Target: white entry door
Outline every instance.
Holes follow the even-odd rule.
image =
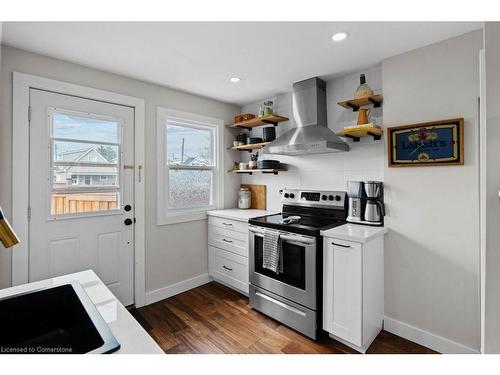
[[[30,89],[30,178],[29,267],[29,282],[88,269],[93,269],[120,301],[126,306],[134,303],[133,285],[134,231],[134,179],[134,109],[129,107],[34,89]]]

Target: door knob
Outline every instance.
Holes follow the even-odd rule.
[[[126,218],[128,219],[125,219],[124,224],[127,225],[127,226],[132,224],[133,222],[130,218]]]
[[[131,210],[131,205],[127,204],[128,205],[125,205],[124,209],[127,213],[128,212]]]

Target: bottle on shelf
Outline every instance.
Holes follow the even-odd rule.
[[[366,79],[365,74],[360,74],[360,84],[356,91],[355,96],[355,98],[360,98],[369,96],[373,95],[373,91],[370,87],[366,82]]]

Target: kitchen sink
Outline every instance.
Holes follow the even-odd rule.
[[[0,299],[0,353],[57,354],[108,353],[118,350],[120,346],[102,317],[78,282],[40,289]]]

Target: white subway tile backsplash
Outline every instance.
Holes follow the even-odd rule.
[[[291,188],[337,190],[346,190],[348,180],[384,180],[384,166],[386,161],[385,146],[385,140],[375,141],[370,138],[364,138],[357,142],[347,141],[351,147],[351,152],[295,156],[273,155],[266,155],[259,151],[260,159],[271,159],[278,160],[288,165],[288,171],[277,175],[263,175],[256,173],[251,176],[247,175],[242,175],[242,183],[259,184],[267,185],[267,209],[274,210],[281,210],[280,189]],[[359,84],[359,74],[366,73],[367,82],[377,94],[382,91],[382,77],[381,66],[377,65],[359,72],[336,78],[327,82],[327,104],[328,126],[334,131],[339,131],[345,126],[356,124],[358,113],[344,109],[336,104],[340,101],[351,98]],[[292,104],[292,92],[271,97],[243,106],[242,113],[256,113],[261,103],[265,100],[273,100],[276,113],[289,117],[290,121],[281,124],[276,128],[278,136],[295,126],[293,119]],[[372,111],[371,117],[377,124],[382,125],[383,117],[382,107]],[[253,136],[262,136],[262,129],[258,128],[252,131]],[[249,159],[249,153],[241,153],[241,158],[245,161]]]
[[[328,127],[336,132],[340,131],[343,127],[343,123],[345,122],[344,109],[338,105],[336,100],[335,102],[328,102],[327,106],[328,110],[327,115]]]
[[[367,138],[351,145],[351,151],[346,155],[344,163],[344,170],[355,170],[378,169],[383,169],[384,150],[381,140],[374,144],[374,141]],[[365,142],[370,140],[370,144]]]
[[[348,153],[342,152],[338,152],[340,153],[309,155],[295,156],[289,163],[296,166],[299,171],[305,170],[330,171],[344,171],[344,158],[348,157]]]
[[[313,170],[309,170],[305,169],[300,171],[300,189],[323,190],[345,190],[344,175],[344,171]]]
[[[347,181],[365,181],[370,180],[379,181],[383,181],[383,171],[377,170],[365,170],[344,170],[344,178],[345,188],[347,185]]]

